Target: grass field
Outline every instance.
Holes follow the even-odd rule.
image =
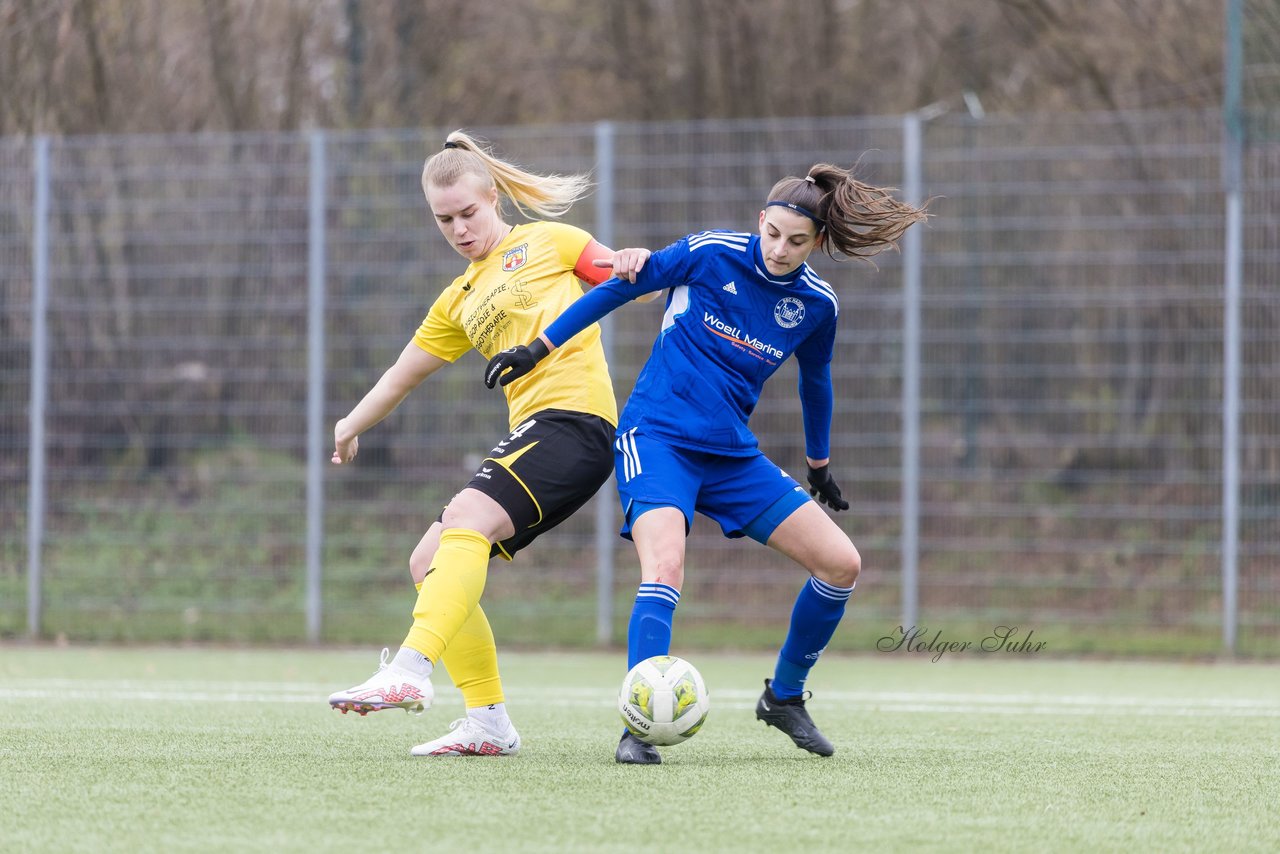
[[[811,680],[813,716],[838,746],[834,758],[810,757],[755,720],[751,710],[771,661],[766,656],[690,655],[710,684],[713,711],[700,735],[665,752],[662,767],[617,766],[611,757],[621,727],[612,706],[622,662],[619,654],[524,652],[502,656],[509,704],[526,745],[520,756],[500,759],[417,760],[407,748],[440,734],[462,708],[446,677],[437,680],[437,706],[420,718],[396,712],[344,717],[326,707],[327,692],[363,679],[377,663],[376,651],[65,648],[2,646],[0,661],[0,849],[15,851],[697,851],[1280,851],[1280,667],[1018,659],[827,656]]]

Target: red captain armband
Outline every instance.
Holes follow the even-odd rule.
[[[613,277],[612,269],[608,267],[595,267],[592,262],[599,259],[611,260],[614,252],[593,239],[585,247],[577,260],[574,271],[576,277],[594,286],[602,283]]]

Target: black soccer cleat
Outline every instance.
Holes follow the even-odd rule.
[[[798,747],[821,756],[831,756],[835,749],[833,745],[817,728],[805,708],[805,696],[784,700],[776,698],[771,689],[771,679],[765,678],[765,688],[756,706],[756,717],[767,725],[776,727],[789,736]]]
[[[624,732],[616,751],[615,758],[618,763],[625,764],[661,764],[661,758],[656,747],[641,741],[629,732]]]

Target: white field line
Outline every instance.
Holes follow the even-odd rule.
[[[986,694],[955,692],[867,691],[822,691],[814,704],[837,704],[864,712],[1003,715],[1230,717],[1280,718],[1280,700],[1233,698],[1136,697],[1099,694]],[[0,703],[29,701],[311,704],[323,704],[335,685],[282,682],[120,680],[10,678],[0,680]],[[513,687],[505,691],[511,701],[547,704],[590,704],[607,708],[616,702],[607,691],[583,688],[547,688]],[[714,705],[732,709],[753,709],[757,692],[733,689],[711,690]],[[460,697],[457,691],[447,686],[437,687],[437,698],[452,703]]]

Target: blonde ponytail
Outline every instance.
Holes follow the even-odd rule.
[[[592,184],[586,175],[539,175],[496,157],[485,146],[462,131],[456,130],[448,135],[444,149],[428,158],[423,168],[422,181],[424,191],[431,185],[442,187],[452,186],[464,174],[474,174],[486,180],[513,203],[522,215],[554,218],[564,215],[576,202],[590,194]]]

